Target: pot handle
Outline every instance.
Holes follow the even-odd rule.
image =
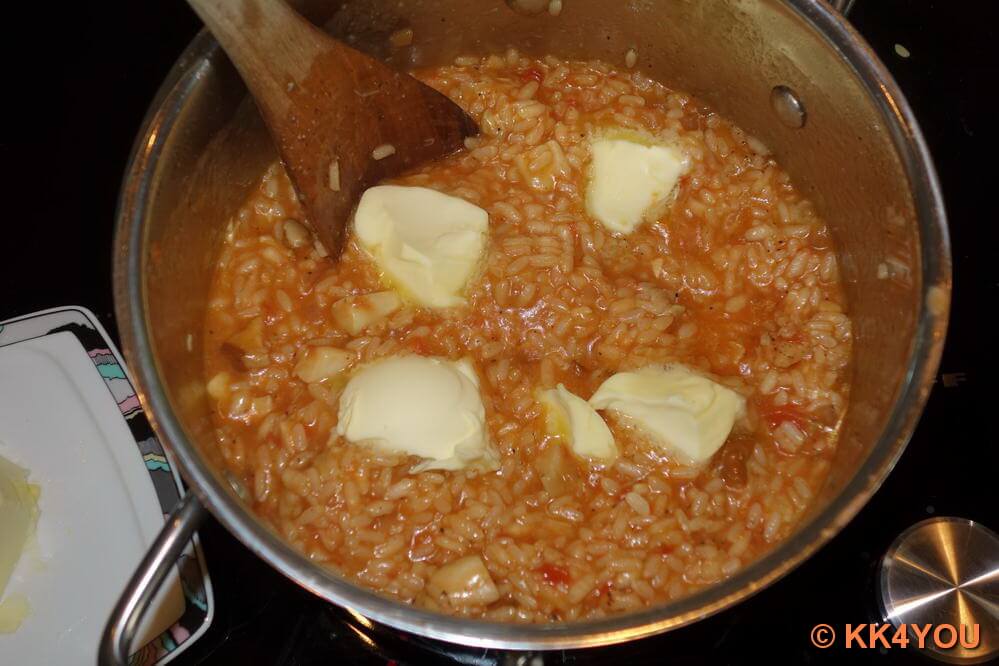
[[[174,509],[123,591],[110,616],[104,630],[98,652],[98,666],[128,666],[131,644],[140,622],[151,602],[193,534],[207,516],[206,510],[193,492],[188,491]]]

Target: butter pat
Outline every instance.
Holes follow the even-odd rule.
[[[27,482],[27,471],[0,456],[0,599],[3,598],[4,591],[25,546],[34,529],[37,518],[37,505],[36,494]],[[12,632],[21,621],[14,622],[14,615],[23,618],[24,612],[17,612],[18,607],[26,610],[24,602],[14,599],[11,604],[0,604],[0,631],[8,630]]]
[[[699,464],[708,460],[723,444],[732,430],[735,420],[745,414],[745,399],[734,391],[679,365],[664,367],[648,367],[635,371],[615,374],[603,383],[589,401],[594,408],[613,411],[625,417],[653,439],[656,444],[686,464]]]
[[[618,451],[609,428],[593,407],[586,401],[566,389],[563,384],[559,384],[556,388],[544,391],[539,396],[546,413],[546,429],[550,435],[562,437],[577,456],[610,461],[617,457]]]
[[[25,597],[20,594],[12,594],[0,601],[0,634],[15,632],[30,612],[30,607]]]
[[[660,214],[672,195],[680,177],[687,168],[687,161],[677,148],[645,141],[643,136],[623,132],[619,135],[609,135],[591,140],[591,163],[585,203],[589,214],[614,233],[630,234],[643,222]]]
[[[479,380],[468,360],[455,361],[409,355],[378,360],[358,370],[344,388],[340,401],[337,432],[351,442],[368,444],[388,452],[409,454],[425,459],[414,471],[433,469],[455,470],[475,465],[493,468],[496,460],[488,445],[484,408],[479,392]]]
[[[389,185],[372,187],[363,193],[354,218],[354,230],[360,246],[371,255],[387,282],[407,299],[424,306],[440,309],[465,304],[464,292],[468,282],[478,269],[485,246],[488,226],[488,215],[485,210],[463,200],[428,188]]]

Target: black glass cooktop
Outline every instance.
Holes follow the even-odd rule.
[[[810,629],[820,623],[840,626],[875,621],[874,573],[877,561],[902,529],[932,515],[957,515],[999,527],[996,485],[999,437],[991,420],[997,364],[995,328],[987,323],[999,302],[999,239],[997,235],[995,106],[987,103],[999,81],[994,27],[999,23],[999,4],[988,0],[857,0],[850,18],[895,76],[918,116],[938,167],[950,219],[955,269],[952,324],[941,368],[925,414],[908,449],[880,491],[840,535],[792,574],[736,607],[676,632],[618,647],[544,654],[543,664],[629,663],[645,664],[841,663],[844,659],[908,664],[917,657],[899,649],[818,649],[810,642]],[[30,21],[8,22],[3,41],[3,123],[0,127],[0,156],[6,187],[0,208],[3,231],[0,261],[0,319],[58,305],[79,304],[94,310],[111,332],[116,331],[111,299],[111,238],[115,200],[130,145],[148,104],[168,68],[201,26],[182,1],[31,4]],[[370,630],[287,581],[249,553],[213,520],[200,531],[218,602],[213,628],[174,664],[324,664],[534,664],[533,656],[456,648],[383,629]]]

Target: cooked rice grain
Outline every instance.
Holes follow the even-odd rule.
[[[481,275],[468,287],[468,308],[449,315],[408,307],[353,338],[337,328],[328,313],[336,300],[385,288],[365,255],[351,242],[335,264],[312,236],[286,174],[275,164],[232,222],[218,261],[206,322],[205,367],[209,395],[217,404],[218,450],[229,471],[251,491],[254,510],[308,556],[375,590],[441,612],[515,622],[546,622],[600,617],[673,600],[735,573],[787,535],[823,483],[836,442],[834,428],[847,402],[845,376],[851,353],[851,329],[839,283],[837,260],[826,226],[761,144],[684,93],[601,63],[528,58],[513,50],[416,74],[468,110],[483,130],[463,152],[400,177],[394,183],[427,186],[473,202],[490,212],[490,240]],[[296,361],[309,346],[353,350],[359,363],[402,352],[471,359],[479,372],[490,437],[501,459],[496,473],[410,471],[415,460],[349,444],[336,435],[336,410],[343,381],[304,384],[293,373]],[[653,448],[627,423],[608,418],[622,457],[606,467],[565,456],[569,484],[548,493],[533,464],[541,447],[561,445],[547,440],[535,391],[561,383],[585,398],[616,371],[674,361],[710,374],[746,395],[749,414],[720,452],[702,468],[688,467]],[[692,161],[669,210],[625,238],[614,236],[586,215],[587,135],[613,123],[633,127],[675,143]],[[469,555],[480,556],[501,596],[489,606],[444,602],[425,593],[426,580],[443,565]],[[245,354],[227,342],[258,316],[264,322],[261,348]],[[393,43],[402,47],[412,36],[396,32]],[[371,156],[387,157],[391,147],[382,145]],[[624,64],[634,66],[638,54],[629,50]]]

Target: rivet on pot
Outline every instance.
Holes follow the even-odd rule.
[[[807,118],[807,114],[804,105],[795,91],[785,85],[779,85],[772,88],[770,99],[772,108],[780,121],[786,126],[793,129],[798,129],[804,126]]]
[[[527,15],[537,15],[549,9],[549,0],[505,0],[507,5],[516,12]]]

